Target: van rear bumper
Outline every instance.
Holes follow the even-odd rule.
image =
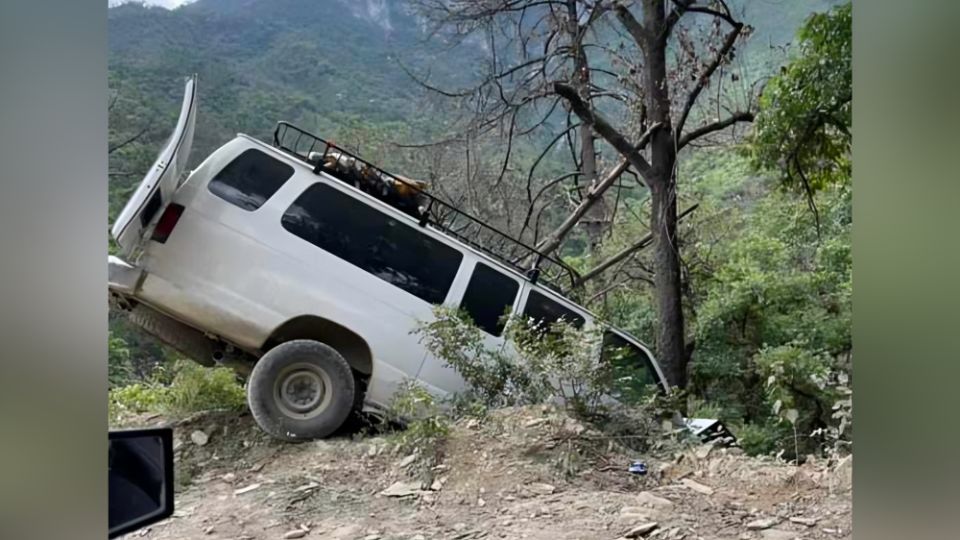
[[[143,275],[143,270],[113,255],[108,256],[108,288],[112,292],[128,295],[134,294],[138,287]]]

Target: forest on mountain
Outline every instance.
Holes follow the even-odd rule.
[[[286,120],[333,141],[390,170],[429,181],[431,193],[564,260],[585,277],[571,295],[590,310],[650,343],[675,386],[687,416],[722,418],[751,453],[805,453],[851,441],[852,321],[851,4],[838,1],[672,0],[657,17],[644,7],[658,2],[487,0],[468,2],[440,0],[198,0],[172,10],[129,3],[109,8],[109,222],[115,217],[152,162],[176,121],[184,76],[198,74],[199,111],[191,160],[193,164],[240,132],[270,141],[276,121]],[[111,313],[110,387],[170,383],[177,375],[177,356]]]

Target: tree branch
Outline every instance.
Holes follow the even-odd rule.
[[[506,173],[510,159],[513,146],[514,134],[514,130],[516,125],[517,115],[517,110],[514,111],[511,117],[510,125],[507,136],[507,147],[500,172],[497,178],[493,183],[493,187],[498,186],[503,179]]]
[[[585,282],[597,276],[611,267],[637,251],[643,249],[648,246],[653,242],[653,234],[647,234],[634,244],[624,249],[597,265],[592,269],[578,278],[574,284],[574,288],[583,286]],[[699,202],[686,209],[677,216],[678,222],[686,216],[698,208]]]
[[[731,31],[727,36],[720,50],[698,79],[694,88],[688,95],[675,129],[678,137],[682,130],[685,122],[699,95],[709,82],[713,74],[733,48],[738,37],[743,27],[742,23],[736,23]]]
[[[722,130],[738,122],[752,122],[754,119],[754,113],[747,111],[739,111],[726,118],[699,127],[683,135],[679,140],[677,144],[678,151],[695,140],[710,133]]]
[[[521,237],[528,228],[535,209],[535,204],[544,193],[550,188],[564,180],[571,177],[575,177],[582,174],[578,171],[565,173],[551,180],[538,190],[537,194],[530,198],[524,220],[520,232]]]
[[[726,13],[705,7],[697,6],[689,6],[686,11],[693,13],[698,13],[710,15],[719,18],[723,20],[733,27],[735,27],[739,24],[729,13],[729,9]]]
[[[532,202],[532,180],[534,172],[539,164],[557,142],[572,130],[580,126],[580,122],[575,124],[571,125],[551,139],[546,146],[536,158],[530,168],[526,182],[526,189],[528,202]]]
[[[619,2],[614,5],[615,15],[631,36],[642,51],[646,52],[649,35],[643,26],[634,16],[626,6]]]
[[[550,254],[558,248],[567,234],[583,217],[586,213],[600,198],[607,189],[612,186],[627,169],[631,163],[627,158],[623,158],[613,169],[606,174],[602,180],[591,186],[586,195],[575,209],[556,230],[536,246],[537,250],[545,254]],[[658,122],[642,135],[636,147],[632,147],[633,153],[639,155],[639,151],[648,143],[654,131],[661,126]]]
[[[146,133],[150,127],[149,123],[146,127],[142,128],[139,132],[125,140],[115,145],[109,146],[108,151],[108,155],[136,141]]]
[[[674,27],[686,11],[690,8],[693,3],[693,0],[673,0],[674,7],[668,15],[665,20],[663,34],[663,39],[667,39],[670,35]]]
[[[574,88],[566,83],[554,82],[554,91],[568,101],[574,113],[578,115],[584,123],[591,125],[594,130],[610,144],[647,180],[651,175],[651,166],[640,153],[640,145],[635,146],[630,144],[624,136],[605,119],[590,108]],[[652,130],[661,127],[657,124],[646,132],[652,136]],[[645,138],[649,139],[649,135],[645,134]]]
[[[619,177],[627,167],[629,163],[625,158],[601,180],[587,191],[586,195],[577,207],[556,230],[536,246],[537,250],[543,254],[548,255],[557,249],[561,244],[567,233],[575,226],[602,195]]]

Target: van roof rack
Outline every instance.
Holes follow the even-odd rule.
[[[358,156],[322,138],[285,121],[280,121],[274,130],[273,146],[301,160],[313,167],[314,173],[325,172],[356,188],[353,182],[340,176],[337,171],[324,166],[323,159],[311,159],[311,155],[329,156],[331,149],[338,153],[337,161],[348,158],[375,172],[379,177],[402,183],[420,194],[425,203],[418,212],[420,225],[428,225],[450,236],[487,254],[520,273],[533,283],[539,282],[562,294],[575,286],[579,276],[576,270],[559,259],[543,253],[521,241],[423,190],[421,186],[416,186],[401,176],[389,173]]]

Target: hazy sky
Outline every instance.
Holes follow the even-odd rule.
[[[129,1],[133,1],[140,2],[151,5],[164,6],[162,7],[172,8],[191,1],[193,0],[108,0],[108,5],[115,5]]]

